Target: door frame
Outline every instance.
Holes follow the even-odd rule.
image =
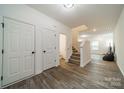
[[[4,30],[1,23],[3,23],[3,16],[0,16],[0,51],[2,51],[3,47],[3,30]],[[0,53],[0,89],[2,86],[2,82],[1,77],[3,74],[2,75],[3,71],[2,67],[3,63],[3,55],[4,54]]]
[[[2,82],[3,82],[0,78],[0,88],[4,88],[11,85],[26,79],[31,77],[35,75],[35,65],[36,61],[35,63],[36,59],[35,61],[36,53],[36,38],[35,40],[36,36],[35,37],[36,33],[36,26],[33,24],[29,24],[31,23],[26,22],[16,19],[10,17],[2,16],[2,20],[3,18],[2,22],[4,22],[4,18],[11,19],[12,20],[26,24],[31,25],[34,27],[34,53],[35,51],[34,56],[34,69],[33,73],[34,71],[33,75],[29,76],[26,77],[11,83],[4,86],[2,86]],[[2,32],[2,49],[4,49],[4,28],[1,29],[3,29]],[[2,55],[2,65],[0,66],[1,68],[1,72],[2,72],[1,76],[3,76],[3,61],[4,63],[3,56],[5,55]],[[0,17],[1,17],[1,16],[0,15]]]

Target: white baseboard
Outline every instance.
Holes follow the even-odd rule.
[[[80,67],[84,67],[89,63],[91,62],[91,59],[87,60],[89,61],[84,62],[84,64],[81,64],[80,62]]]
[[[124,72],[118,62],[116,62],[118,67],[119,67],[120,70],[123,76],[124,76]]]
[[[19,80],[13,82],[3,86],[1,84],[1,89],[5,88],[9,86],[22,81],[30,78],[36,75],[34,74],[29,76],[28,76]]]
[[[42,70],[38,72],[34,72],[36,73],[33,75],[37,75],[43,72],[43,70]]]

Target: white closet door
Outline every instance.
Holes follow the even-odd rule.
[[[23,78],[31,75],[34,74],[34,54],[32,54],[32,51],[34,51],[34,27],[32,25],[26,24],[22,22],[16,21],[8,18],[4,18],[4,25],[5,23],[4,32],[4,50],[3,67],[3,80],[2,85],[6,85],[10,83],[14,82]]]
[[[43,32],[43,51],[42,49],[43,55],[43,66],[44,70],[48,69],[52,67],[56,66],[56,38],[57,40],[56,36],[56,32],[48,29],[44,29]]]
[[[25,24],[23,28],[21,34],[22,32],[21,40],[23,41],[21,43],[22,47],[21,45],[22,48],[20,52],[23,54],[21,54],[23,62],[22,60],[23,63],[22,66],[23,70],[22,68],[23,73],[22,71],[22,77],[30,76],[30,75],[34,73],[34,54],[31,53],[34,52],[34,26]]]

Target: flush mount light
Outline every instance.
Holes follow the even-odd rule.
[[[74,6],[74,4],[64,4],[64,7],[67,8],[73,8]]]
[[[96,29],[93,29],[93,32],[96,32]]]
[[[89,36],[87,35],[81,35],[81,37],[83,37],[84,38]]]

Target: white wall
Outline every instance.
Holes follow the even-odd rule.
[[[79,51],[79,49],[78,38],[79,32],[77,31],[72,31],[72,46],[75,48]]]
[[[115,51],[117,58],[117,63],[120,69],[124,76],[124,8],[123,10],[118,21],[114,34],[115,47]]]
[[[80,55],[81,53],[80,58],[80,66],[82,67],[86,66],[90,61],[91,63],[91,53],[90,49],[91,51],[90,46],[90,41],[84,41],[81,43],[80,50]]]
[[[79,51],[80,49],[79,46],[80,48],[78,40],[79,36],[79,33],[82,31],[84,31],[88,29],[89,28],[85,25],[81,25],[81,26],[76,27],[72,29],[72,46],[78,50]]]
[[[93,41],[98,41],[99,43],[99,50],[92,50],[91,48],[91,53],[100,54],[105,54],[107,51],[108,53],[109,43],[110,42],[112,41],[113,43],[113,33],[112,32],[110,33],[103,34],[93,35],[86,35],[88,36],[82,39],[84,39],[89,40],[91,44]],[[111,44],[112,46],[114,45],[112,44]],[[81,39],[81,38],[80,37],[80,39]]]
[[[0,5],[0,16],[5,16],[13,18],[19,20],[32,24],[34,24],[36,27],[36,59],[34,60],[36,60],[35,64],[36,62],[35,67],[36,68],[35,71],[37,75],[38,73],[42,72],[42,62],[39,62],[39,61],[41,58],[40,47],[42,44],[43,43],[39,42],[40,36],[40,31],[41,31],[43,27],[45,27],[56,30],[58,34],[58,36],[60,32],[61,33],[66,34],[67,38],[67,58],[69,58],[71,54],[71,29],[63,24],[50,17],[49,17],[38,11],[34,9],[29,7],[30,6],[24,5]],[[58,40],[57,43],[59,43],[59,36],[58,37],[57,35]],[[58,56],[59,54],[59,50],[58,51]],[[59,49],[59,45],[58,48]],[[59,56],[58,57],[59,59]]]
[[[66,59],[66,35],[62,34],[60,34],[60,36],[59,40],[60,38],[59,43],[59,47],[60,57],[61,57],[65,59]]]

